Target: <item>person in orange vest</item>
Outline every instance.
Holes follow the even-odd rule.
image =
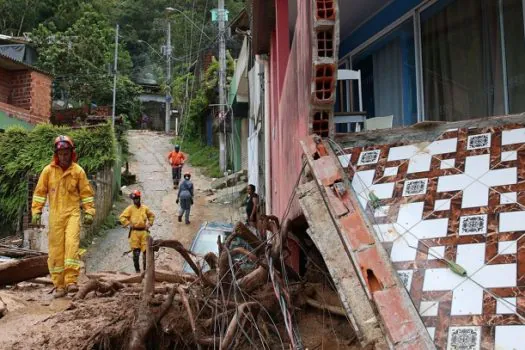
[[[44,168],[41,174],[33,196],[32,207],[32,224],[40,225],[42,211],[47,198],[49,202],[49,227],[48,240],[49,244],[48,261],[48,267],[55,290],[55,298],[65,297],[67,293],[76,293],[78,289],[77,283],[80,267],[80,259],[79,255],[81,206],[84,212],[83,219],[83,225],[91,225],[94,219],[95,211],[94,192],[83,169],[76,163],[77,157],[73,141],[67,136],[58,136],[54,143],[54,157],[51,163]]]
[[[174,189],[177,189],[181,178],[182,170],[183,165],[186,158],[182,152],[180,152],[180,146],[175,144],[174,151],[170,152],[168,156],[168,160],[172,167],[172,177],[173,181]]]
[[[131,251],[132,249],[134,266],[137,273],[140,273],[140,267],[139,262],[141,250],[143,253],[143,270],[146,271],[146,257],[147,239],[149,235],[149,230],[154,222],[155,216],[151,210],[145,205],[141,203],[141,191],[135,190],[130,194],[130,198],[133,200],[133,204],[128,206],[122,213],[119,218],[121,224],[125,227],[130,226],[130,231],[128,237]]]

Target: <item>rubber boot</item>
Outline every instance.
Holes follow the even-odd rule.
[[[140,256],[140,249],[134,249],[133,252],[133,260],[136,273],[140,273],[140,266],[139,262]]]
[[[143,252],[143,270],[146,271],[147,264],[146,263],[146,252]]]
[[[182,215],[179,215],[178,218],[178,222],[182,222]]]

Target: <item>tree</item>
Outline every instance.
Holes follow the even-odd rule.
[[[69,101],[84,105],[93,102],[100,104],[109,104],[112,99],[112,93],[113,79],[109,69],[114,59],[114,40],[115,32],[105,16],[95,11],[92,7],[86,6],[86,10],[78,20],[65,31],[58,31],[52,22],[47,26],[41,25],[30,35],[39,53],[38,66],[54,74],[57,88],[54,94],[64,94]],[[121,74],[118,81],[119,95],[133,100],[139,92],[139,88],[126,77],[126,73],[131,72],[132,66],[130,54],[124,49],[119,49],[118,69]],[[127,113],[131,110],[129,105],[118,103],[119,113]]]

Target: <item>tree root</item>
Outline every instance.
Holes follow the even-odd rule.
[[[74,300],[80,300],[84,299],[90,292],[94,291],[105,295],[110,296],[114,295],[120,289],[124,288],[123,284],[117,281],[102,282],[98,280],[90,280],[80,288],[79,292],[75,295]]]

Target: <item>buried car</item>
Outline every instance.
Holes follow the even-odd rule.
[[[234,227],[231,223],[217,222],[204,222],[199,229],[193,240],[189,250],[195,254],[194,260],[201,268],[203,272],[209,271],[209,267],[203,257],[210,252],[218,255],[219,251],[217,239],[220,235],[222,243],[233,232]],[[248,268],[252,264],[245,260],[244,256],[240,255],[232,256],[233,262],[239,264],[241,268]],[[230,248],[241,247],[251,250],[248,244],[239,238],[234,238]],[[185,260],[183,267],[183,271],[187,273],[194,273],[194,272]]]

